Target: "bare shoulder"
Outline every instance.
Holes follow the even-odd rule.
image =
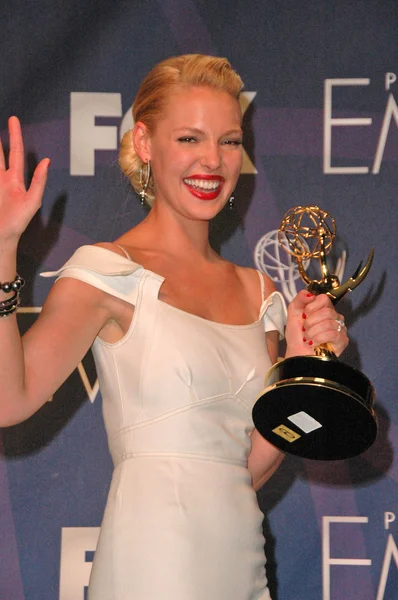
[[[90,345],[96,336],[111,344],[120,340],[127,330],[131,320],[134,309],[130,304],[84,281],[71,277],[63,277],[55,282],[47,298],[40,316],[41,322],[54,323],[54,327],[62,331],[64,321],[70,325],[71,318],[79,332],[79,336],[87,336],[86,340],[90,340]]]
[[[66,276],[57,280],[52,287],[44,305],[43,310],[51,308],[53,310],[59,307],[72,306],[76,303],[76,310],[81,309],[106,308],[108,304],[106,300],[109,295],[103,291],[85,282],[75,278]]]
[[[131,234],[132,230],[130,230],[130,236],[129,239],[125,236],[112,242],[102,242],[94,244],[94,246],[103,248],[128,259],[136,263],[141,265],[147,256],[153,254],[151,250],[141,245],[139,240],[137,241],[136,237]]]
[[[65,275],[57,280],[52,287],[46,301],[44,308],[54,310],[60,307],[75,303],[77,311],[79,306],[81,310],[91,310],[96,309],[114,312],[110,309],[112,309],[117,299],[112,296],[108,293],[87,282],[72,276],[68,276],[67,271]],[[103,248],[120,255],[125,256],[123,250],[116,245],[110,242],[99,242],[91,246]]]
[[[261,291],[261,279],[264,284],[264,297],[266,298],[273,293],[276,289],[275,285],[271,279],[265,274],[253,268],[237,266],[235,266],[236,271],[242,282],[246,286],[249,291],[250,295],[259,293],[259,288]]]
[[[100,242],[93,244],[93,246],[103,248],[110,251],[114,252],[116,254],[130,258],[130,257],[122,244],[119,245],[117,242]]]

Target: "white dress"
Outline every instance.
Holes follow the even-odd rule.
[[[134,315],[127,334],[113,345],[96,338],[93,349],[103,402],[103,413],[114,470],[89,586],[88,600],[269,600],[265,569],[264,543],[261,514],[247,467],[252,421],[251,412],[270,364],[263,331],[277,330],[283,335],[285,311],[283,298],[276,292],[263,301],[259,318],[255,323],[241,326],[216,323],[180,310],[159,300],[158,294],[164,278],[101,246],[82,246],[57,273],[61,277],[74,277],[135,305]]]

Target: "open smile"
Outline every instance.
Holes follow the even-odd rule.
[[[192,195],[203,200],[212,200],[218,197],[225,182],[224,177],[213,175],[195,175],[188,178],[184,178],[183,181]]]

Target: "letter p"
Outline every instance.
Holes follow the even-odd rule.
[[[394,513],[389,511],[384,513],[384,529],[387,530],[389,529],[389,525],[395,521],[395,517],[396,518]]]
[[[396,74],[392,72],[387,72],[385,75],[385,89],[387,92],[390,88],[392,84],[396,82],[397,78]]]

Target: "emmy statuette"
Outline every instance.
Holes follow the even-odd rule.
[[[372,445],[377,435],[377,424],[373,408],[375,400],[374,388],[368,378],[360,371],[337,360],[332,344],[328,343],[315,348],[314,355],[291,357],[276,363],[269,371],[265,380],[265,387],[253,409],[253,419],[255,426],[262,436],[283,451],[303,457],[318,460],[333,460],[346,459],[360,454]],[[330,251],[336,231],[335,221],[331,215],[316,206],[299,207],[291,208],[284,216],[278,234],[280,244],[293,256],[297,263],[300,275],[309,291],[314,294],[326,293],[334,304],[363,281],[369,271],[373,258],[373,248],[364,267],[361,263],[351,278],[341,284],[337,276],[329,272],[326,256]],[[302,265],[309,259],[319,259],[321,279],[311,281]]]

